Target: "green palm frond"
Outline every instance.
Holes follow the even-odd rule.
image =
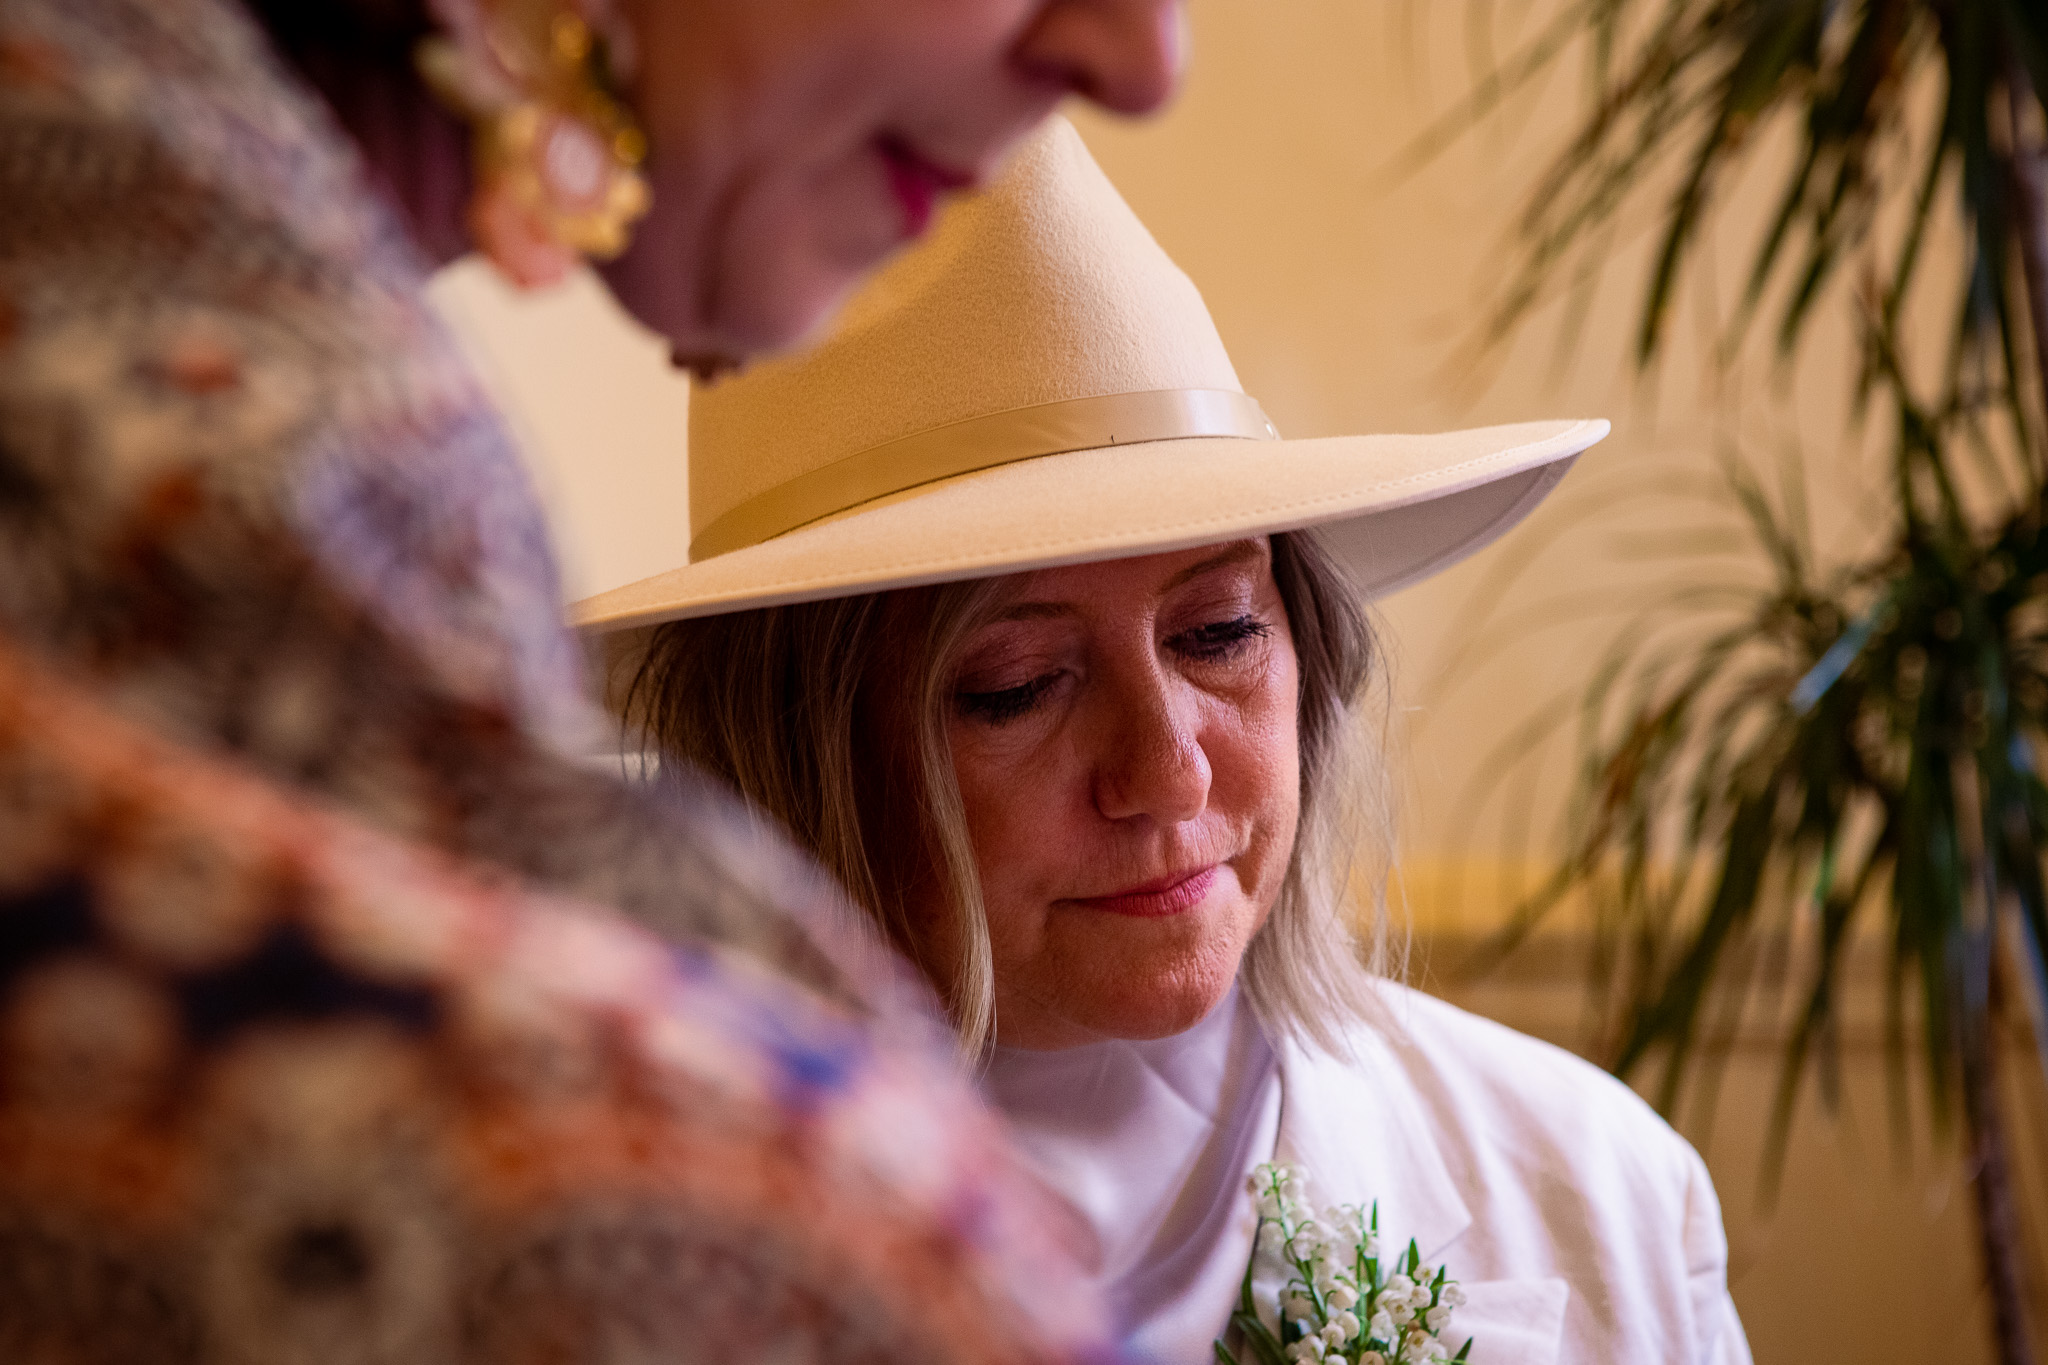
[[[1680,282],[1720,201],[1776,122],[1792,124],[1796,146],[1773,196],[1774,208],[1752,248],[1737,330],[1771,301],[1780,346],[1794,347],[1831,282],[1875,247],[1879,222],[1891,222],[1880,307],[1892,322],[1921,276],[1928,225],[1938,213],[1954,208],[1973,236],[1972,275],[1957,292],[1970,340],[1993,347],[2002,370],[2023,353],[2024,310],[2012,262],[2010,182],[2002,172],[2009,140],[2008,91],[2031,76],[2031,90],[2048,81],[2048,26],[2039,4],[2023,0],[1592,0],[1575,5],[1501,64],[1467,102],[1415,149],[1424,154],[1567,55],[1582,49],[1593,80],[1588,112],[1572,140],[1539,181],[1516,228],[1521,265],[1501,297],[1493,331],[1505,335],[1574,277],[1569,268],[1582,253],[1605,254],[1608,227],[1653,184],[1665,195],[1636,327],[1635,352],[1645,362],[1657,354],[1668,330]],[[1941,86],[1937,119],[1916,118],[1931,80]]]
[[[1600,276],[1625,218],[1648,205],[1657,224],[1632,335],[1638,364],[1655,361],[1722,201],[1760,165],[1776,177],[1717,363],[1729,362],[1760,319],[1770,319],[1779,360],[1793,356],[1822,312],[1846,307],[1862,341],[1855,409],[1893,420],[1888,532],[1878,553],[1832,572],[1816,566],[1797,518],[1734,465],[1727,486],[1763,576],[1729,624],[1725,600],[1706,616],[1694,585],[1664,603],[1664,624],[1691,625],[1686,648],[1633,622],[1583,687],[1578,770],[1557,867],[1502,934],[1501,953],[1570,898],[1593,907],[1595,1010],[1617,1072],[1661,1065],[1651,1093],[1670,1112],[1690,1086],[1711,1101],[1718,1051],[1753,1004],[1790,1022],[1765,1157],[1773,1180],[1808,1076],[1835,1095],[1845,959],[1860,938],[1887,956],[1886,1033],[1898,1104],[1910,1060],[1924,1069],[1938,1130],[1963,1129],[1971,1145],[2001,1360],[2026,1358],[2014,1246],[1993,1206],[2007,1198],[1995,1091],[2000,982],[2022,982],[2048,1014],[2048,790],[2039,773],[2048,731],[2048,224],[2048,4],[2038,0],[1578,0],[1499,66],[1417,149],[1425,154],[1559,61],[1581,56],[1590,82],[1579,127],[1538,181],[1514,230],[1518,254],[1489,329],[1499,342],[1556,297]],[[1794,960],[1805,966],[1776,998],[1760,997],[1758,962]],[[1906,351],[1943,362],[1933,398],[1910,382]],[[1932,309],[1951,320],[1947,337],[1903,336]],[[1952,231],[1961,253],[1926,248]]]

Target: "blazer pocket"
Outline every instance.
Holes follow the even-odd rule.
[[[1473,1340],[1469,1365],[1554,1365],[1560,1351],[1564,1316],[1570,1292],[1567,1282],[1559,1277],[1460,1283],[1468,1301],[1457,1310],[1443,1339],[1454,1355],[1468,1337]]]

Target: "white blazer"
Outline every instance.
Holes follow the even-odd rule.
[[[1691,1146],[1626,1086],[1578,1057],[1390,982],[1382,989],[1389,1019],[1349,1030],[1355,1061],[1292,1042],[1278,1046],[1282,1102],[1275,1158],[1307,1167],[1316,1204],[1378,1202],[1383,1245],[1390,1251],[1414,1237],[1425,1260],[1445,1265],[1470,1296],[1446,1336],[1453,1350],[1471,1335],[1473,1364],[1750,1365],[1749,1350],[1726,1284],[1726,1243],[1718,1202],[1705,1166]],[[1270,1305],[1278,1283],[1265,1281],[1260,1299]]]

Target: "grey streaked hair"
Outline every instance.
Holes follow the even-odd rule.
[[[623,698],[626,720],[665,762],[684,761],[722,779],[783,825],[918,964],[942,994],[970,1056],[988,1046],[994,1031],[992,963],[981,888],[951,761],[946,726],[958,653],[998,598],[1000,579],[986,579],[774,607],[672,623],[653,630]],[[1384,890],[1391,854],[1391,804],[1383,754],[1384,674],[1378,644],[1357,593],[1313,532],[1271,536],[1273,573],[1288,616],[1298,659],[1301,819],[1288,873],[1272,914],[1249,946],[1239,974],[1248,999],[1266,1027],[1342,1053],[1345,1024],[1373,1010],[1370,981],[1389,962]],[[925,961],[907,920],[910,891],[936,879],[957,921],[960,961]]]

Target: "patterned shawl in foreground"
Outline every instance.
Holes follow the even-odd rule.
[[[0,0],[0,1361],[276,1363],[1075,1359],[1086,1354],[1094,1314],[1038,1231],[1035,1203],[912,988],[812,874],[712,793],[630,791],[574,758],[596,739],[539,521],[500,425],[421,301],[421,267],[320,106],[287,78],[230,0]]]

